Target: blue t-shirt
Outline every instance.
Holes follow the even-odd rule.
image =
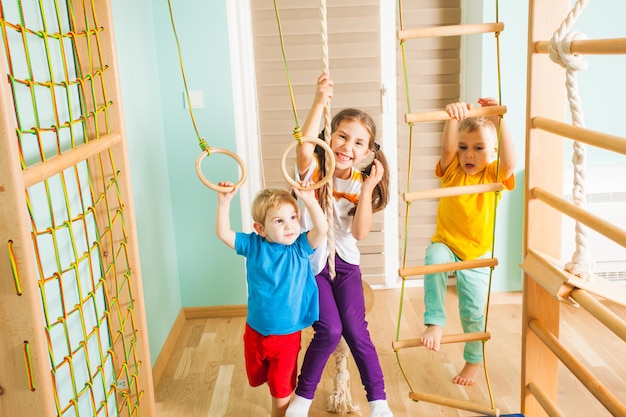
[[[308,257],[314,252],[307,239],[306,233],[302,233],[293,244],[287,245],[270,242],[256,233],[249,234],[237,232],[235,242],[236,253],[246,257],[247,282],[248,286],[248,313],[247,322],[253,329],[263,335],[281,335],[293,333],[309,326],[319,319],[319,307],[318,290]]]

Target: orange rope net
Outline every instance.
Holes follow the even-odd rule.
[[[45,332],[53,392],[43,394],[51,396],[58,416],[138,416],[145,389],[140,382],[139,369],[150,366],[137,347],[139,334],[144,333],[136,318],[138,288],[133,276],[136,262],[129,253],[129,235],[126,224],[133,219],[123,196],[129,173],[121,171],[118,153],[110,148],[88,151],[92,144],[120,137],[109,110],[115,103],[106,90],[111,81],[102,34],[107,29],[99,24],[94,2],[57,0],[24,5],[18,1],[0,3],[0,21],[9,89],[14,109],[15,133],[19,162],[25,178],[36,178],[25,182],[24,206],[29,213],[15,213],[30,218],[33,259],[17,259],[11,240],[5,253],[9,254],[16,298],[25,291],[23,283],[35,279],[39,289],[44,328],[34,330]],[[24,340],[24,370],[31,392],[39,390],[36,381],[46,375],[33,375],[31,342]],[[33,262],[36,276],[24,276],[18,267],[20,262]]]

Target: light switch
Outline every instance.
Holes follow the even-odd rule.
[[[201,91],[189,91],[189,99],[192,108],[203,108],[203,92]],[[187,99],[185,92],[183,92],[184,109],[189,109]]]

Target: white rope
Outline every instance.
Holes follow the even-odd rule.
[[[331,278],[335,278],[335,255],[336,251],[335,247],[334,230],[334,211],[333,182],[332,179],[325,184],[326,196],[325,208],[328,224],[327,244],[328,250],[328,261],[329,271]],[[325,0],[320,0],[321,39],[323,72],[329,74],[329,56],[327,28],[327,12]],[[330,145],[331,139],[331,123],[330,100],[328,100],[324,108],[324,141]],[[330,158],[326,158],[325,168],[327,173],[331,168],[331,162]]]
[[[347,369],[347,355],[350,349],[342,336],[334,353],[336,373],[334,379],[334,389],[327,399],[327,411],[338,414],[355,413],[361,415],[358,405],[352,402],[350,390],[350,375]],[[329,274],[333,280],[336,274],[335,263],[334,214],[333,180],[326,182],[326,213],[329,226],[327,240]],[[329,74],[329,59],[326,0],[320,0],[321,39],[323,72]],[[331,138],[331,122],[330,99],[324,107],[324,139],[330,146]],[[326,172],[331,169],[330,158],[326,158]]]
[[[327,400],[327,411],[338,414],[354,413],[360,415],[360,411],[358,405],[352,402],[349,383],[350,375],[347,369],[347,357],[349,349],[343,337],[342,337],[334,353],[336,373],[334,379],[335,388],[329,396]],[[329,227],[327,241],[329,274],[334,280],[335,274],[335,262],[334,213],[333,180],[326,182],[326,213]],[[326,0],[320,0],[321,39],[323,72],[329,74],[329,59]],[[331,138],[331,122],[330,99],[324,107],[324,139],[330,146]],[[330,168],[330,158],[326,158],[326,173]]]
[[[347,356],[350,352],[349,348],[343,336],[334,353],[335,359],[335,367],[336,373],[334,378],[335,390],[329,396],[327,400],[327,411],[337,414],[347,414],[352,413],[357,415],[361,415],[359,405],[352,402],[349,386],[350,375],[347,369]]]
[[[549,42],[549,55],[552,60],[566,69],[566,86],[572,120],[572,124],[584,128],[584,117],[581,99],[578,93],[577,72],[587,69],[587,61],[584,56],[571,53],[571,43],[576,40],[586,39],[586,35],[576,32],[570,32],[570,28],[576,21],[590,0],[578,0]],[[576,220],[575,229],[576,248],[571,261],[564,266],[567,271],[582,278],[590,281],[595,277],[593,260],[587,249],[587,228]],[[573,146],[574,151],[572,159],[574,167],[573,190],[572,194],[575,205],[584,209],[587,203],[585,193],[585,175],[586,145],[575,140]]]

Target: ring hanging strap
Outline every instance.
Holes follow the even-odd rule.
[[[196,172],[202,183],[211,189],[218,192],[227,192],[233,189],[233,187],[222,187],[214,184],[207,180],[201,170],[201,161],[212,153],[219,153],[228,155],[236,161],[240,168],[241,174],[240,178],[234,187],[238,187],[245,182],[246,176],[246,170],[242,159],[234,153],[228,150],[219,148],[211,148],[205,139],[200,134],[195,119],[191,103],[189,91],[184,68],[181,49],[175,23],[171,0],[168,0],[168,4],[172,26],[178,53],[180,67],[184,85],[185,98],[194,130],[200,147],[202,152],[197,159],[196,164]]]

